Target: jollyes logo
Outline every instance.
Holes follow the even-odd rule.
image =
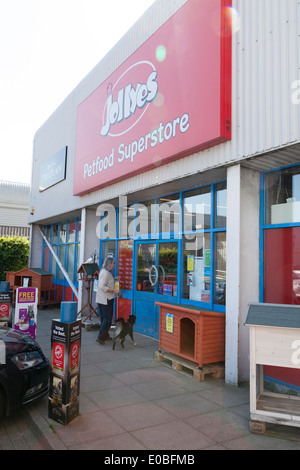
[[[63,356],[63,350],[61,346],[60,345],[56,345],[55,348],[54,352],[55,356],[57,359],[61,359]]]
[[[133,128],[142,117],[146,111],[150,103],[154,100],[158,93],[157,72],[153,64],[148,61],[142,61],[133,65],[124,72],[117,81],[113,87],[111,83],[107,90],[108,96],[103,113],[102,126],[100,134],[103,136],[119,136],[124,134]],[[137,82],[135,86],[131,83],[118,89],[117,85],[121,80],[124,84],[124,78],[129,72],[132,73],[132,69],[137,68],[138,71],[141,67],[145,68],[145,65],[148,70],[146,79],[143,83]],[[113,133],[111,128],[116,124],[128,119],[132,116],[135,116],[135,119],[129,119],[127,128],[121,130],[117,133]],[[138,110],[144,110],[140,113],[137,113]]]
[[[6,304],[0,304],[0,313],[8,313],[9,309],[8,305]]]

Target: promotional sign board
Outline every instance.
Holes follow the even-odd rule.
[[[38,307],[38,288],[32,287],[23,287],[17,289],[16,293],[15,316],[15,322],[14,329],[21,331],[27,334],[34,339],[36,338],[37,313]]]
[[[77,115],[76,146],[74,184],[74,195],[81,195],[130,176],[134,175],[225,141],[231,138],[231,24],[226,22],[226,13],[231,1],[219,0],[190,0],[181,8],[82,103],[78,106]]]
[[[59,320],[52,320],[51,347],[51,362],[50,385],[48,409],[49,417],[55,421],[65,425],[67,424],[79,414],[80,365],[81,329],[81,320],[70,323],[66,323]]]
[[[0,325],[7,325],[11,323],[10,312],[11,296],[9,292],[0,292]]]

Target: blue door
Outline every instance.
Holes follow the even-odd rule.
[[[135,276],[133,290],[133,313],[137,316],[135,328],[138,332],[157,338],[159,337],[159,308],[156,304],[157,301],[169,303],[177,303],[179,296],[178,288],[179,272],[179,258],[178,241],[135,241],[135,248],[134,258],[135,268]]]

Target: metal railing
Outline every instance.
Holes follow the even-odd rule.
[[[0,236],[3,237],[9,237],[16,236],[29,238],[30,236],[30,227],[26,227],[6,226],[1,226],[0,224]]]

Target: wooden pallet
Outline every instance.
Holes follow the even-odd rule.
[[[250,428],[250,432],[258,434],[266,434],[266,427],[267,423],[279,425],[285,425],[297,428],[300,428],[300,397],[274,393],[270,392],[265,392],[257,396],[256,403],[256,409],[255,413],[251,413]]]
[[[266,422],[259,421],[255,420],[250,420],[250,431],[251,433],[260,434],[266,434]]]
[[[205,375],[210,375],[216,378],[221,378],[225,376],[225,366],[221,363],[216,363],[208,365],[204,365],[201,369],[196,363],[183,358],[171,353],[163,351],[155,351],[156,361],[164,363],[164,365],[171,367],[171,368],[180,372],[188,372],[193,374],[194,379],[201,382],[205,380]]]
[[[90,320],[90,319],[85,322],[84,319],[81,318],[82,322],[81,325],[86,331],[90,331],[95,328],[99,328],[100,324],[100,320],[94,320],[96,321]]]

